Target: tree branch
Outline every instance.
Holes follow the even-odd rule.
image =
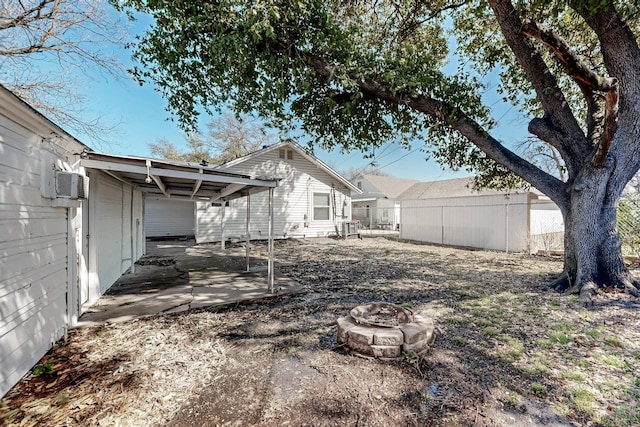
[[[51,16],[51,11],[43,16],[42,12],[46,6],[53,2],[57,2],[59,0],[42,0],[41,2],[28,9],[25,8],[21,1],[20,5],[23,7],[23,11],[11,19],[9,12],[6,16],[2,16],[2,21],[0,21],[0,30],[18,27],[24,27],[33,22],[44,19],[49,19]]]
[[[570,177],[576,177],[583,163],[588,157],[591,151],[591,146],[583,132],[566,99],[561,91],[555,78],[548,68],[541,55],[528,37],[522,33],[522,23],[510,0],[489,0],[490,5],[499,24],[506,41],[526,74],[533,87],[545,113],[545,119],[549,120],[555,129],[562,133],[562,137],[556,138],[549,142],[559,151],[566,165]]]
[[[592,159],[591,164],[595,167],[601,167],[605,165],[605,160],[613,141],[617,127],[619,93],[618,92],[618,85],[616,80],[616,84],[608,90],[606,94],[605,107],[604,132],[595,155]]]
[[[633,97],[620,96],[620,89],[627,93],[638,93],[640,89],[640,82],[636,73],[629,73],[628,70],[633,69],[629,64],[639,64],[640,49],[635,35],[624,21],[619,16],[612,4],[605,2],[601,2],[596,5],[586,2],[582,3],[576,2],[574,8],[585,20],[587,24],[596,34],[600,43],[603,59],[608,73],[616,77],[614,85],[605,93],[605,107],[604,130],[598,149],[592,160],[593,166],[603,166],[606,159],[606,155],[611,147],[617,126],[618,109],[634,108],[628,105],[619,106],[619,102],[629,102]],[[629,168],[627,175],[632,176],[636,171],[633,166],[634,162],[626,162]],[[632,147],[628,150],[629,155],[639,156],[637,147]]]
[[[592,71],[576,54],[570,47],[560,36],[550,29],[531,20],[526,20],[521,28],[523,33],[540,41],[546,45],[558,60],[565,68],[570,76],[579,86],[587,88],[593,91],[599,91],[604,92],[608,91],[617,84],[616,79],[603,77]]]
[[[566,204],[567,194],[564,190],[565,186],[563,182],[530,163],[509,150],[497,140],[489,135],[481,125],[468,116],[461,110],[442,101],[420,95],[411,95],[395,92],[375,81],[366,79],[356,75],[351,75],[350,77],[358,86],[365,96],[400,105],[404,105],[447,124],[469,140],[473,144],[486,154],[490,158],[523,178],[559,204]],[[335,66],[324,60],[317,58],[309,58],[303,53],[299,53],[303,58],[307,57],[309,66],[317,73],[328,79],[333,74]]]

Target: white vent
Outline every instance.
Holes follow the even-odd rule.
[[[61,198],[78,199],[86,199],[88,195],[88,178],[77,173],[58,171],[56,174],[56,196]]]

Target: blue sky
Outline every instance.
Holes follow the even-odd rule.
[[[98,72],[94,77],[79,75],[88,103],[86,107],[87,117],[97,114],[101,115],[105,123],[115,125],[115,130],[104,137],[108,144],[102,144],[81,133],[73,135],[96,150],[125,155],[150,156],[148,144],[166,138],[182,149],[186,149],[184,135],[165,108],[167,103],[150,84],[141,86],[126,75],[123,79],[116,79]],[[433,161],[425,161],[425,154],[419,150],[422,142],[412,142],[410,151],[390,143],[376,150],[375,164],[389,175],[426,181],[444,179],[468,175],[465,171],[455,172],[443,168]],[[509,105],[499,102],[496,94],[489,93],[486,98],[489,105],[493,104],[495,118],[501,118],[500,124],[493,134],[500,139],[512,140],[515,134],[519,140],[526,136],[526,121]],[[350,153],[341,153],[339,149],[329,152],[316,148],[315,155],[341,173],[352,168],[363,168],[373,160],[364,157],[365,153],[354,151]],[[131,35],[141,34],[149,23],[149,19],[142,18],[136,21],[130,31]],[[130,52],[123,49],[116,52],[126,66],[131,66]],[[208,117],[202,117],[200,122],[203,129]]]

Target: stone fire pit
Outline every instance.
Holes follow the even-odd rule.
[[[381,302],[377,302],[352,308],[349,316],[339,318],[337,322],[338,326],[337,341],[342,344],[346,344],[355,354],[383,358],[396,358],[401,356],[403,352],[414,352],[420,354],[426,351],[435,338],[433,333],[434,327],[432,320],[419,315],[415,315],[409,310],[396,304]]]

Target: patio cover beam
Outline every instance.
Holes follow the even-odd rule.
[[[165,196],[169,198],[171,195],[167,190],[166,186],[160,177],[154,175],[150,175],[150,176]]]
[[[229,175],[222,175],[206,173],[206,170],[200,169],[204,172],[192,172],[154,167],[150,167],[149,172],[150,176],[166,177],[182,179],[188,179],[196,181],[201,180],[207,182],[211,182],[231,184],[240,184],[257,186],[271,188],[277,187],[277,181],[255,179]],[[87,159],[82,159],[80,163],[82,167],[97,169],[115,171],[128,173],[147,174],[147,167],[121,163]]]
[[[200,188],[200,185],[201,187],[203,181],[201,179],[196,181],[191,195],[191,198],[193,198],[196,194]],[[199,173],[202,174],[204,170],[200,169],[199,169]]]
[[[241,190],[247,186],[244,184],[237,184],[233,183],[235,184],[230,184],[223,189],[221,191],[218,197],[218,198],[223,199],[227,196],[231,194],[235,193]]]

